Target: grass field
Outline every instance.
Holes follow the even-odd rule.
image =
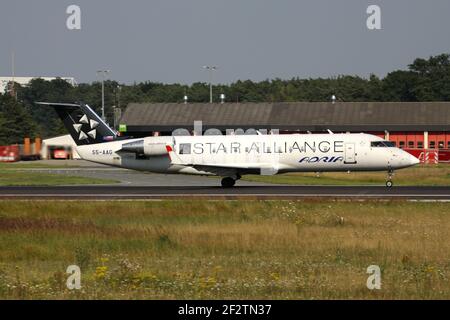
[[[86,184],[104,184],[115,183],[118,181],[105,179],[96,179],[92,178],[59,174],[51,173],[35,172],[29,169],[57,169],[72,168],[75,166],[55,165],[47,165],[34,162],[24,163],[0,163],[0,186],[14,186],[63,185]]]
[[[318,175],[315,173],[293,173],[270,176],[260,176],[254,175],[244,176],[243,179],[249,181],[264,182],[268,183],[281,184],[312,185],[384,185],[386,180],[387,172],[358,172],[344,173],[340,173],[322,173]],[[450,164],[441,164],[439,165],[422,165],[396,171],[394,177],[394,184],[398,186],[408,186],[406,185],[415,186],[421,185],[434,186],[450,186]]]
[[[44,163],[40,161],[30,161],[28,162],[22,162],[10,163],[0,162],[0,170],[9,170],[30,169],[46,169],[51,168],[49,169],[68,168],[76,168],[80,167],[71,163],[69,165],[67,162],[61,161],[61,164],[52,164]]]
[[[391,299],[450,299],[450,203],[389,201],[340,202],[330,201],[172,201],[89,202],[25,201],[0,201],[0,298],[39,299],[117,299],[172,299],[176,298],[197,299],[215,298],[272,299]],[[65,270],[71,264],[79,265],[82,271],[81,290],[69,291],[65,285],[67,277]],[[380,266],[382,271],[382,289],[373,291],[366,288],[367,267],[374,264]]]
[[[27,172],[16,172],[0,170],[0,186],[41,186],[64,185],[73,185],[96,184],[102,184],[117,183],[115,180],[91,178],[58,174],[45,173]]]

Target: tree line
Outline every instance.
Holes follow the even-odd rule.
[[[277,79],[256,82],[249,80],[239,81],[229,84],[218,84],[213,86],[214,102],[220,102],[219,95],[223,93],[227,102],[260,102],[329,101],[334,94],[338,101],[356,102],[361,101],[401,101],[405,102],[424,101],[450,101],[450,54],[442,54],[425,59],[418,58],[404,70],[397,70],[389,73],[383,78],[372,75],[368,78],[346,75],[329,78],[304,79],[296,77],[289,80]],[[46,81],[34,78],[26,87],[14,83],[15,99],[7,92],[0,94],[0,145],[20,143],[25,136],[32,137],[38,136],[43,138],[66,133],[61,122],[52,108],[34,105],[35,101],[58,102],[86,102],[98,112],[101,107],[101,82],[85,83],[73,86],[61,79]],[[112,105],[124,109],[129,102],[182,103],[185,94],[190,102],[209,102],[209,84],[202,82],[197,82],[190,85],[147,82],[131,84],[122,84],[109,79],[105,84],[105,97],[106,115],[112,124],[113,113]]]

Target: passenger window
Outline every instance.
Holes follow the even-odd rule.
[[[191,144],[180,144],[180,149],[179,154],[191,154]]]
[[[430,146],[429,147],[430,149],[434,149],[436,146],[436,145],[435,141],[430,141]]]
[[[405,146],[405,142],[404,141],[400,141],[399,143],[399,147],[403,149]]]
[[[415,146],[415,145],[414,141],[409,141],[408,144],[408,148],[414,148]]]
[[[448,141],[447,144],[447,149],[450,149],[450,141]]]
[[[417,148],[423,149],[423,142],[419,141],[418,143],[417,141]]]
[[[443,141],[439,141],[438,145],[439,147],[439,149],[444,149],[444,142]]]

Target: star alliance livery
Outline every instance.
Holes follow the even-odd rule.
[[[222,177],[222,187],[232,187],[244,174],[253,174],[270,175],[289,172],[386,171],[388,175],[386,182],[387,187],[393,186],[392,177],[394,170],[405,168],[418,164],[419,160],[405,151],[395,147],[393,143],[373,135],[361,133],[330,134],[241,135],[173,136],[166,136],[138,138],[121,138],[86,104],[39,103],[37,104],[53,106],[77,145],[77,151],[83,159],[94,162],[129,169],[168,174],[176,173],[202,175],[216,175]]]

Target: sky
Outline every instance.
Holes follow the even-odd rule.
[[[78,83],[99,80],[95,70],[106,69],[111,71],[108,77],[123,83],[147,81],[188,84],[208,81],[208,72],[201,67],[207,65],[219,66],[212,79],[216,83],[229,83],[239,80],[252,80],[329,77],[345,74],[366,77],[373,73],[381,77],[396,69],[405,69],[416,58],[450,52],[450,0],[444,0],[233,0],[1,0],[0,5],[0,76],[11,76],[11,51],[15,53],[15,72],[17,76],[74,76]],[[65,12],[70,5],[78,5],[81,11],[81,30],[69,30],[65,24],[70,15]],[[378,5],[380,9],[381,30],[369,30],[366,23],[369,16],[366,11],[369,5]]]

